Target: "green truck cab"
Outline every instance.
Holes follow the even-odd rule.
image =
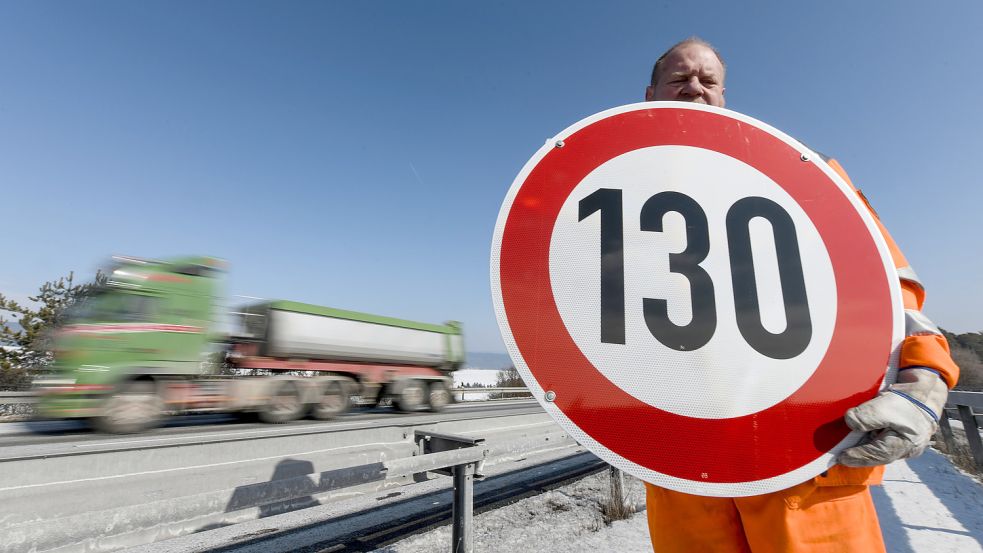
[[[192,412],[255,412],[262,421],[280,423],[308,415],[325,420],[340,415],[354,402],[377,405],[388,399],[401,411],[440,410],[452,400],[450,373],[464,364],[464,343],[460,323],[430,324],[287,301],[266,301],[237,309],[241,332],[221,336],[216,332],[218,276],[224,271],[224,262],[208,257],[184,257],[161,262],[118,256],[104,286],[71,311],[67,323],[56,333],[54,366],[57,377],[40,388],[39,415],[45,418],[83,418],[99,430],[115,433],[139,432],[157,424],[164,415]],[[214,375],[217,366],[227,369]]]
[[[55,369],[58,385],[43,390],[39,402],[39,415],[46,417],[75,417],[100,419],[108,408],[129,409],[134,419],[139,403],[133,399],[153,392],[156,377],[181,375],[192,377],[199,374],[203,353],[206,349],[216,295],[216,275],[222,268],[222,261],[203,257],[188,257],[165,261],[150,261],[131,258],[117,258],[104,285],[69,313],[68,322],[55,336]],[[109,404],[115,395],[122,400],[120,405]]]

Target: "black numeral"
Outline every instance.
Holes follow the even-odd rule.
[[[651,197],[643,205],[640,216],[640,227],[642,231],[663,232],[663,217],[669,212],[676,212],[684,217],[686,229],[686,247],[682,252],[669,254],[669,272],[681,274],[689,280],[692,317],[689,323],[681,326],[674,323],[668,318],[667,299],[643,298],[643,311],[645,322],[654,337],[667,346],[681,350],[694,350],[706,344],[715,332],[717,322],[713,283],[708,273],[699,265],[709,253],[709,233],[705,212],[690,196],[676,192],[662,192]]]
[[[600,333],[602,342],[625,344],[624,260],[623,247],[623,220],[622,191],[617,189],[607,189],[601,188],[579,202],[579,221],[600,210],[600,255],[601,269],[600,286],[601,326]]]
[[[787,359],[797,356],[805,350],[811,340],[812,326],[795,226],[789,214],[777,203],[762,197],[748,197],[738,201],[727,211],[726,222],[732,279],[738,328],[748,344],[763,355],[777,359]],[[771,333],[762,325],[751,246],[749,223],[753,217],[762,217],[770,223],[773,230],[786,322],[786,330],[777,334]]]
[[[791,216],[777,203],[762,197],[748,197],[738,201],[727,211],[726,225],[737,325],[747,344],[763,355],[777,359],[789,359],[802,353],[811,341],[812,326],[795,226]],[[669,271],[683,276],[689,281],[692,318],[688,324],[678,325],[669,320],[667,299],[642,298],[644,321],[652,335],[667,347],[687,351],[698,349],[710,341],[716,329],[717,320],[713,280],[701,265],[710,249],[707,217],[700,205],[690,197],[678,192],[666,191],[652,196],[643,205],[640,215],[640,231],[663,232],[663,217],[670,212],[678,213],[684,218],[686,229],[686,247],[682,252],[669,254]],[[600,211],[600,242],[601,342],[625,344],[625,324],[624,259],[622,190],[601,188],[579,201],[579,221]],[[750,220],[759,216],[769,222],[773,230],[786,323],[786,329],[778,334],[769,332],[762,324],[750,235]]]

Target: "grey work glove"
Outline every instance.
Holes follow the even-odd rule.
[[[860,445],[842,451],[836,459],[839,464],[855,467],[883,465],[901,459],[919,456],[928,446],[931,438],[935,432],[948,394],[948,387],[935,371],[926,368],[914,367],[900,370],[897,382],[874,398],[846,412],[845,421],[851,429],[870,433],[868,439]]]

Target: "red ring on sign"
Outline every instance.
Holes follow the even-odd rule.
[[[842,419],[845,410],[875,395],[882,381],[892,346],[892,303],[882,258],[868,228],[849,200],[817,165],[800,160],[800,152],[769,132],[732,118],[710,112],[679,108],[651,108],[625,112],[596,121],[564,138],[565,147],[550,150],[530,172],[513,200],[502,234],[499,275],[503,305],[516,346],[540,387],[557,393],[555,404],[576,426],[612,452],[647,469],[686,480],[719,483],[749,482],[782,475],[812,462],[841,442],[850,433]],[[559,211],[572,190],[595,168],[619,155],[642,148],[664,145],[690,146],[719,152],[756,168],[784,189],[807,214],[823,239],[832,263],[837,292],[837,317],[830,344],[815,373],[795,392],[779,404],[749,415],[723,419],[703,419],[674,414],[642,402],[613,384],[587,360],[567,331],[556,306],[549,273],[550,240]]]

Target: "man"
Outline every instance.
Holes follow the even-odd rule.
[[[906,318],[906,335],[900,355],[898,383],[876,397],[844,414],[850,428],[870,433],[867,442],[840,453],[837,464],[818,477],[788,489],[758,496],[738,498],[717,498],[688,495],[647,484],[648,521],[655,553],[692,552],[817,552],[844,551],[869,553],[885,550],[868,485],[880,484],[885,463],[918,455],[927,447],[945,402],[947,390],[956,384],[958,369],[949,356],[948,345],[936,326],[919,312],[925,297],[923,286],[880,221],[876,222],[889,246],[901,282]],[[708,43],[694,36],[673,46],[657,60],[645,96],[647,101],[685,101],[723,107],[725,66],[719,53]],[[851,186],[849,178],[835,159],[823,158]],[[864,196],[857,193],[869,210]]]

